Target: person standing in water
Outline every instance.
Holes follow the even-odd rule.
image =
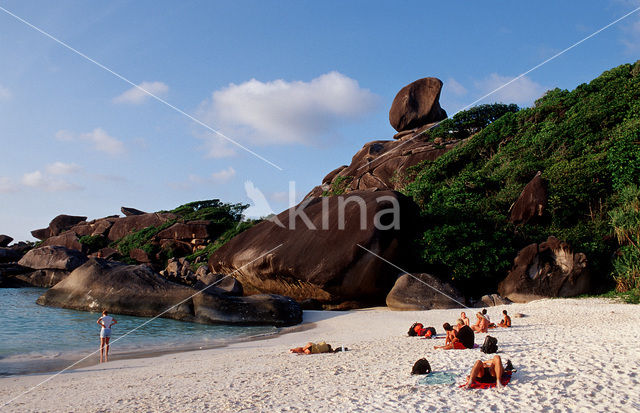
[[[113,317],[109,316],[107,311],[104,310],[101,317],[97,320],[97,324],[98,324],[102,327],[100,333],[100,363],[108,361],[109,343],[111,334],[111,327],[118,323]]]

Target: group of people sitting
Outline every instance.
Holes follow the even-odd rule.
[[[475,324],[471,325],[466,313],[462,312],[460,317],[457,321],[455,327],[447,323],[442,324],[446,334],[445,340],[445,344],[441,346],[434,346],[434,349],[442,349],[446,350],[457,349],[470,349],[474,348],[475,332],[485,333],[490,329],[500,327],[511,327],[511,319],[506,310],[503,311],[503,318],[499,324],[491,323],[486,309],[476,314],[477,320]],[[468,389],[474,382],[483,383],[491,383],[495,382],[497,387],[503,387],[501,380],[503,374],[505,370],[500,356],[496,355],[492,360],[485,361],[477,360],[473,367],[465,385]],[[410,330],[409,335],[427,335],[422,333],[430,329],[434,330],[428,337],[435,337],[435,330],[431,327],[425,328],[419,323],[415,323]],[[411,333],[412,329],[416,334]]]

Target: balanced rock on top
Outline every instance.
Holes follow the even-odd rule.
[[[441,90],[443,84],[441,80],[432,77],[428,77],[417,80],[402,88],[395,97],[389,113],[389,120],[392,127],[399,132],[421,127],[427,124],[437,122],[447,118],[445,110],[440,107],[439,100]]]

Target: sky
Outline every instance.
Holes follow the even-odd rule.
[[[408,83],[431,75],[444,81],[440,104],[451,115],[471,104],[499,102],[529,106],[549,88],[572,89],[611,68],[640,59],[640,10],[483,100],[479,98],[640,6],[640,0],[504,2],[344,1],[113,1],[109,2],[0,0],[0,80],[0,232],[19,240],[33,240],[29,231],[45,227],[58,214],[82,215],[92,219],[120,213],[121,205],[148,211],[167,210],[191,201],[210,199],[251,204],[246,188],[259,189],[266,201],[249,209],[254,216],[287,209],[290,197],[298,201],[336,167],[350,163],[351,158],[367,141],[391,138],[395,132],[388,122],[388,110],[397,92]],[[11,15],[13,14],[78,52],[73,51]],[[154,98],[136,88],[134,84],[153,94]]]

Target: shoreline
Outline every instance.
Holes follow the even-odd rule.
[[[253,336],[249,336],[226,339],[208,345],[195,342],[172,348],[164,348],[159,345],[153,345],[151,348],[119,351],[110,349],[109,362],[151,358],[180,353],[204,351],[228,347],[239,343],[266,340],[289,333],[309,330],[314,328],[314,322],[307,323],[303,323],[293,326],[279,328],[276,332],[258,334]],[[14,373],[0,373],[0,378],[54,374],[63,371],[71,371],[101,365],[99,358],[99,348],[92,353],[88,353],[81,350],[67,353],[57,357],[47,358],[43,357],[39,359],[35,358],[23,361],[16,360],[16,370],[23,370],[34,364],[39,366],[26,371],[18,371]],[[8,358],[0,358],[0,362],[4,360],[6,362]]]
[[[304,321],[314,326],[258,340],[241,342],[214,349],[176,353],[152,357],[112,361],[101,365],[67,371],[44,383],[44,375],[25,375],[0,378],[0,404],[29,391],[2,409],[8,411],[173,411],[177,408],[187,411],[260,412],[287,411],[340,412],[387,411],[450,411],[452,405],[463,411],[483,409],[503,412],[535,410],[564,411],[627,411],[640,409],[636,390],[640,385],[640,352],[636,349],[640,335],[640,306],[600,298],[552,299],[487,308],[493,320],[506,308],[510,314],[523,313],[527,317],[514,319],[514,328],[491,330],[488,334],[498,338],[498,353],[504,360],[511,359],[517,371],[504,390],[467,390],[459,389],[475,360],[492,358],[479,350],[433,350],[436,341],[406,336],[407,329],[415,320],[439,329],[444,321],[451,322],[459,316],[460,309],[399,312],[381,308],[336,312],[306,312]],[[455,385],[419,385],[420,376],[410,376],[412,364],[423,356],[428,359],[434,371],[445,371],[455,376]],[[288,349],[321,339],[334,346],[346,345],[350,351],[342,353],[309,355],[289,354]],[[475,343],[481,345],[486,334],[476,334]]]

